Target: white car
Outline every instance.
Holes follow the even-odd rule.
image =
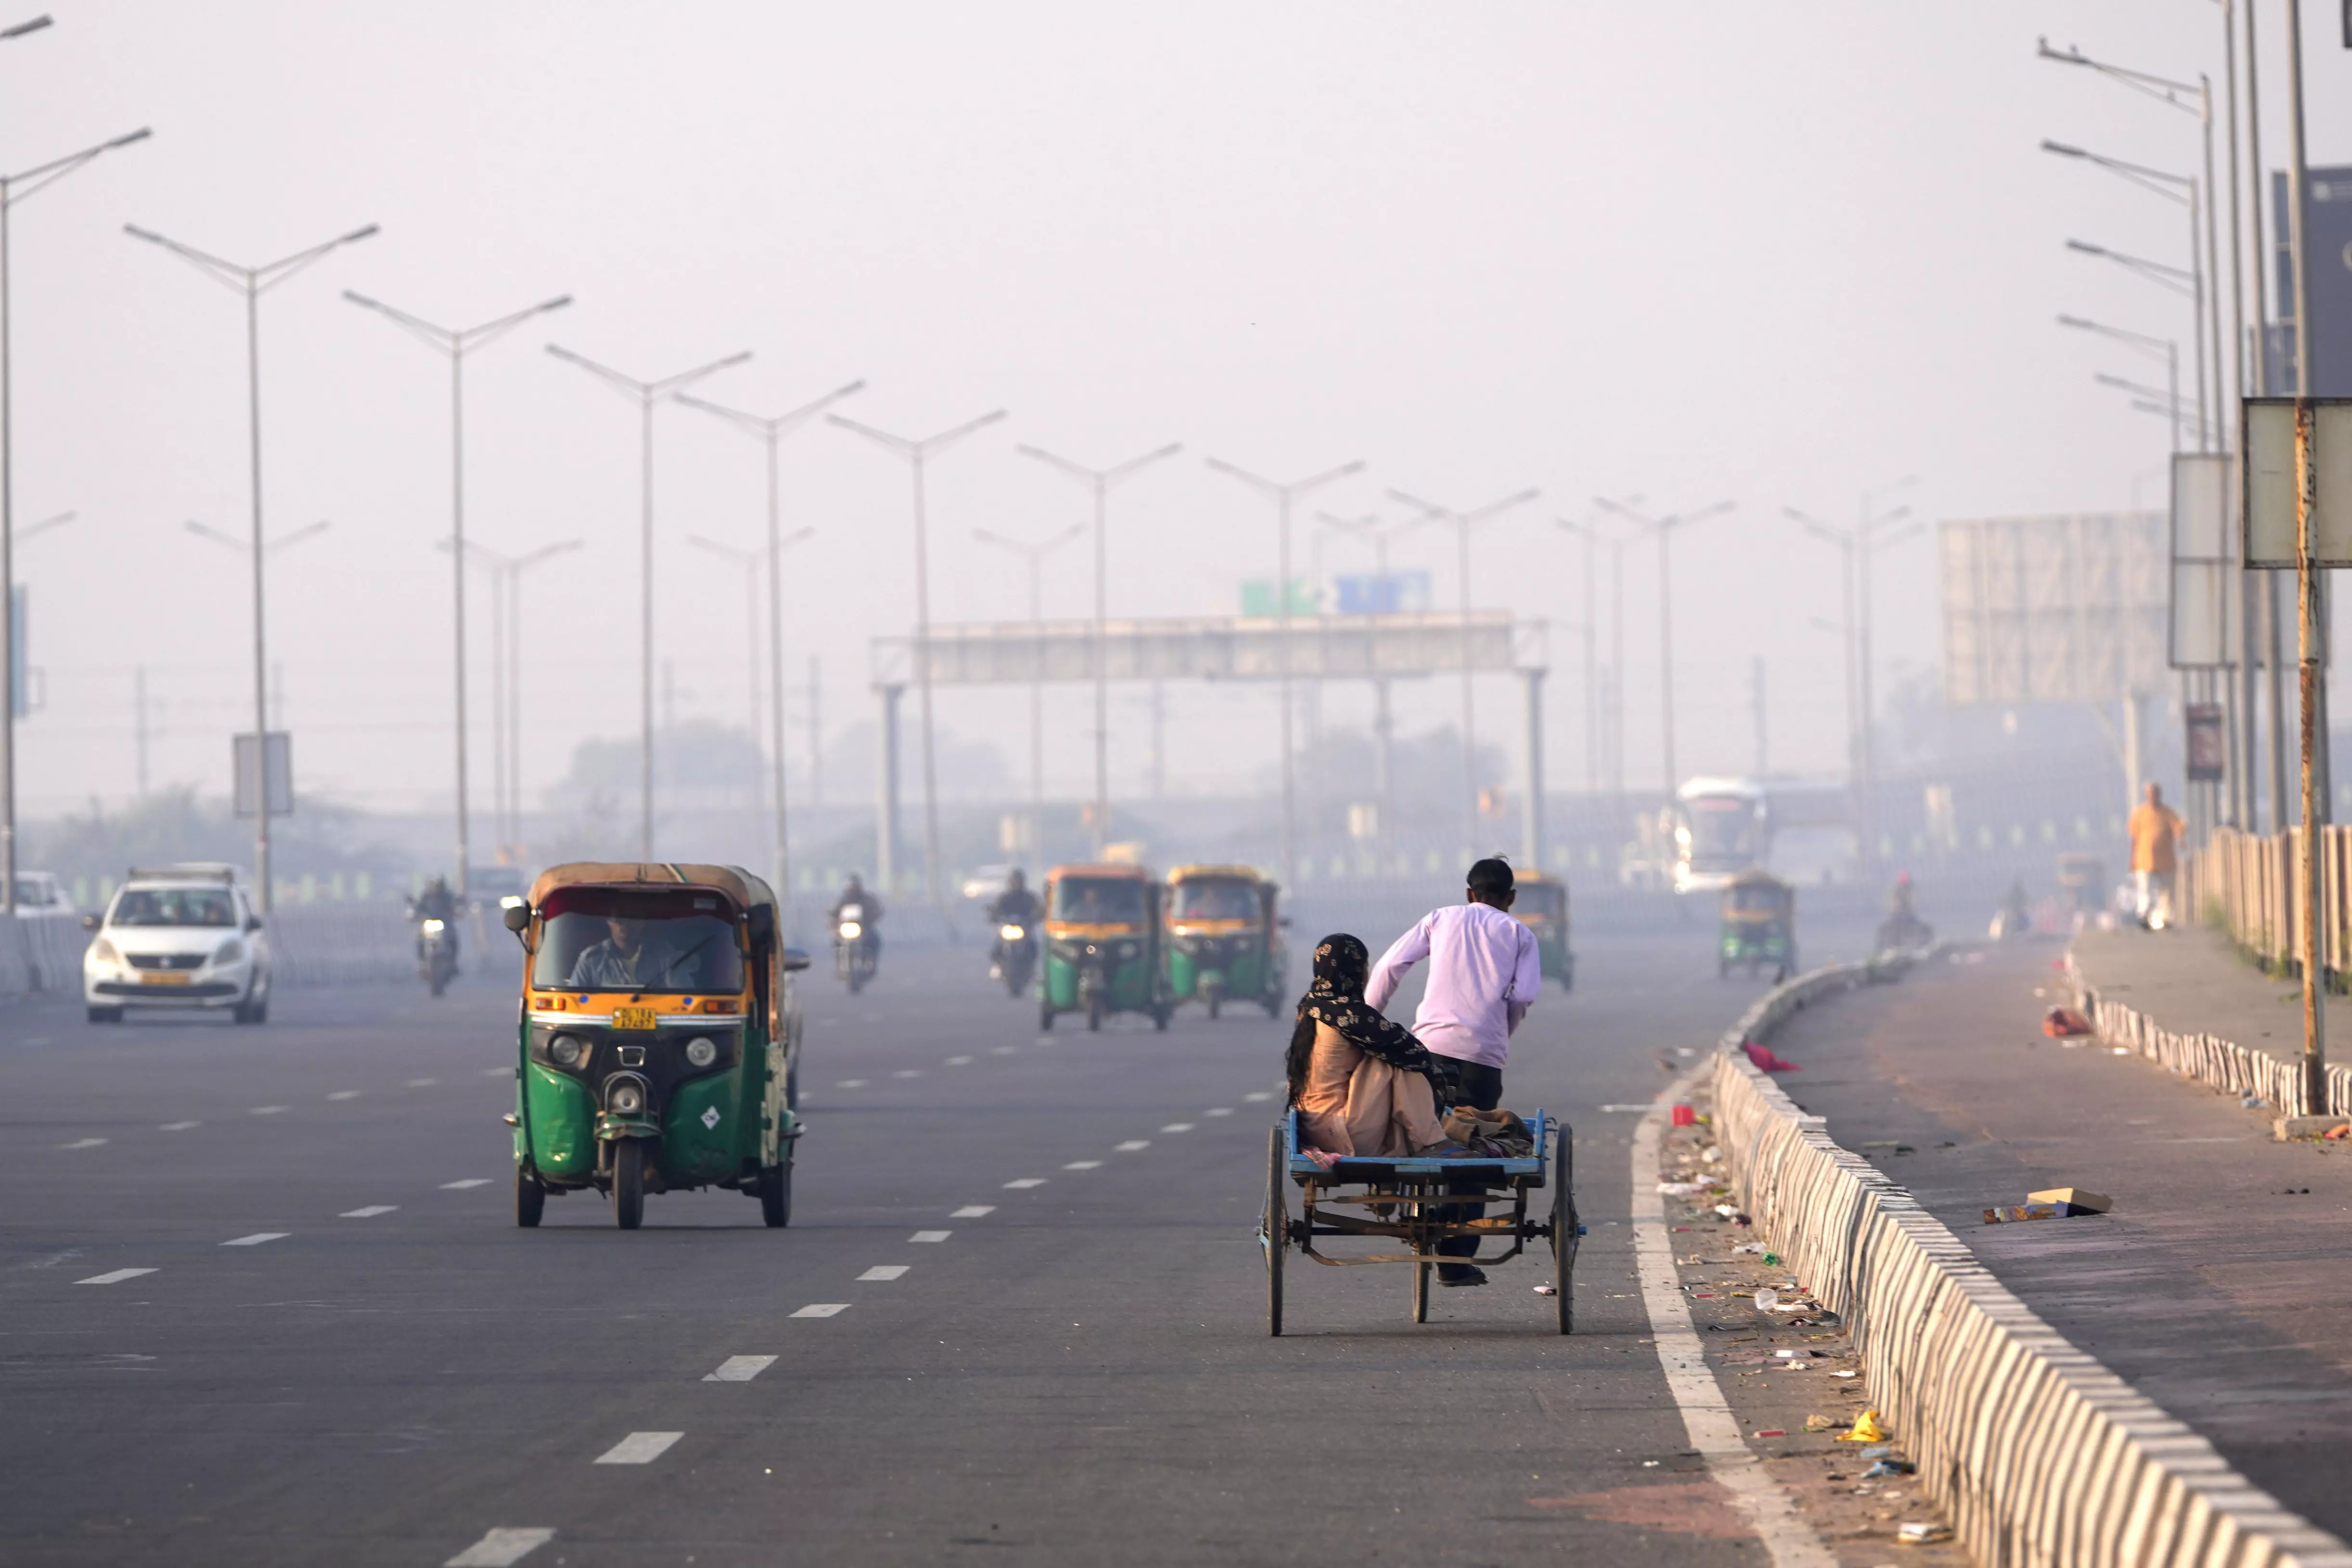
[[[128,1009],[173,1008],[229,1011],[236,1022],[257,1024],[266,1021],[271,988],[268,939],[264,923],[232,868],[187,865],[132,872],[101,918],[89,921],[96,933],[82,959],[87,1015],[92,1023],[120,1022]]]

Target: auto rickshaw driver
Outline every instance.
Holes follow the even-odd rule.
[[[676,984],[690,988],[697,986],[701,967],[695,954],[672,955],[666,945],[647,942],[646,920],[612,915],[606,918],[607,937],[582,951],[572,968],[567,984],[588,988],[628,988]]]

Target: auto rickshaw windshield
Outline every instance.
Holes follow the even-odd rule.
[[[1173,889],[1171,914],[1172,920],[1256,920],[1261,913],[1257,885],[1240,877],[1190,877],[1177,883]]]
[[[1766,883],[1731,886],[1727,891],[1727,908],[1742,913],[1767,914],[1778,912],[1783,905],[1784,898],[1782,889]]]
[[[1146,884],[1139,879],[1099,877],[1068,877],[1055,883],[1048,916],[1052,920],[1084,925],[1143,925],[1146,920]]]
[[[742,990],[744,971],[734,924],[715,896],[688,893],[651,899],[574,896],[544,919],[532,968],[532,985],[555,989],[732,993]]]

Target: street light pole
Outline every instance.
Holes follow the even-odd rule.
[[[247,319],[253,600],[254,694],[257,782],[256,873],[257,899],[265,915],[275,906],[270,861],[271,841],[268,776],[268,716],[266,643],[264,510],[258,347],[258,303],[260,296],[304,270],[336,249],[376,235],[379,226],[372,223],[308,248],[257,267],[240,266],[137,225],[125,224],[125,233],[166,249],[244,296]]]
[[[654,765],[655,741],[653,605],[654,552],[653,408],[657,401],[712,374],[751,359],[751,350],[743,350],[668,376],[648,381],[636,379],[551,342],[545,348],[551,355],[582,367],[639,402],[641,429],[641,860],[655,860]]]
[[[1555,517],[1556,526],[1582,540],[1584,614],[1582,630],[1585,688],[1584,714],[1587,735],[1588,793],[1597,798],[1600,790],[1601,746],[1600,686],[1597,661],[1597,549],[1602,537],[1589,521]]]
[[[1107,616],[1107,497],[1109,486],[1145,466],[1181,453],[1181,444],[1172,443],[1106,469],[1092,469],[1031,444],[1017,445],[1017,452],[1054,466],[1091,487],[1094,505],[1095,607],[1092,661],[1095,682],[1095,802],[1092,842],[1094,857],[1099,862],[1105,852],[1108,831],[1109,810],[1107,740],[1108,717]]]
[[[1472,526],[1510,508],[1539,498],[1540,491],[1532,487],[1466,512],[1445,507],[1402,490],[1390,488],[1390,497],[1421,509],[1430,519],[1454,523],[1457,536],[1460,641],[1460,689],[1467,823],[1465,854],[1475,857],[1479,824],[1479,789],[1475,747],[1474,693],[1471,652],[1471,604],[1469,538]]]
[[[1394,875],[1394,796],[1392,677],[1383,671],[1373,675],[1375,707],[1377,834],[1381,875]],[[1373,612],[1376,616],[1398,612],[1396,581],[1391,568],[1390,546],[1394,538],[1417,527],[1427,518],[1410,518],[1399,523],[1388,523],[1373,513],[1352,518],[1319,511],[1317,517],[1324,524],[1371,540],[1375,552],[1375,581],[1378,586]]]
[[[1854,802],[1854,817],[1859,841],[1867,814],[1863,806],[1857,666],[1855,588],[1855,542],[1850,530],[1835,527],[1791,507],[1782,507],[1783,515],[1839,550],[1843,618],[1838,625],[1843,655],[1845,707],[1848,731],[1848,768]]]
[[[1047,554],[1087,531],[1086,524],[1074,524],[1060,532],[1034,543],[1016,540],[984,529],[974,529],[974,539],[1006,549],[1024,558],[1027,575],[1029,618],[1033,632],[1039,633],[1037,676],[1031,683],[1030,726],[1031,806],[1028,846],[1033,854],[1042,854],[1043,778],[1042,704],[1042,561]]]
[[[1607,497],[1595,497],[1595,503],[1651,530],[1659,547],[1660,621],[1664,787],[1664,798],[1671,807],[1677,787],[1673,674],[1672,600],[1669,541],[1674,529],[1731,510],[1736,503],[1727,499],[1695,512],[1653,518]]]
[[[784,682],[783,678],[781,556],[785,546],[782,534],[779,448],[782,439],[836,402],[863,389],[866,383],[861,378],[779,415],[761,416],[679,392],[676,401],[724,419],[761,440],[766,453],[768,581],[770,619],[771,702],[773,747],[772,757],[774,815],[773,862],[776,894],[789,914],[791,904],[786,789]],[[817,764],[812,756],[813,779]]]
[[[770,545],[751,549],[731,545],[698,533],[689,536],[688,543],[730,560],[743,569],[746,597],[748,733],[756,750],[763,724],[760,696],[760,628],[759,589],[761,565],[772,566],[781,550],[812,537],[815,529],[804,527]],[[755,758],[752,792],[754,815],[759,814],[761,802]],[[780,752],[782,737],[780,728],[776,737]]]
[[[1278,518],[1278,578],[1276,585],[1282,791],[1281,849],[1285,889],[1295,891],[1297,882],[1295,757],[1293,741],[1292,653],[1290,643],[1290,521],[1293,500],[1310,490],[1360,472],[1365,465],[1360,459],[1284,486],[1213,456],[1204,459],[1209,467],[1243,482],[1276,499]]]
[[[2056,319],[2058,324],[2072,329],[2090,331],[2126,345],[2140,352],[2163,360],[2168,369],[2168,403],[2172,411],[2172,453],[2178,455],[2185,450],[2179,432],[2183,403],[2178,390],[2178,340],[2152,336],[2062,313]]]
[[[941,887],[936,789],[932,685],[929,654],[929,620],[925,473],[929,457],[979,430],[1007,417],[1006,411],[999,409],[920,440],[896,435],[833,413],[826,415],[828,422],[866,436],[908,461],[912,482],[917,621],[915,644],[924,783],[926,886],[929,902],[943,922],[948,918]]]
[[[456,892],[461,901],[467,896],[471,860],[468,802],[468,737],[465,596],[465,519],[463,371],[466,354],[499,338],[530,319],[570,305],[570,295],[556,297],[488,322],[464,328],[442,327],[347,287],[342,295],[351,303],[377,312],[447,358],[450,372],[452,520],[454,663],[455,676]]]

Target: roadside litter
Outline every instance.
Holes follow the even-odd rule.
[[[1538,1283],[1533,1288],[1534,1293],[1543,1296],[1557,1296],[1557,1287],[1550,1283]]]
[[[1837,1424],[1835,1418],[1821,1414],[1814,1414],[1808,1416],[1804,1425],[1805,1430],[1811,1432],[1833,1430]]]
[[[1899,1528],[1896,1538],[1899,1544],[1915,1545],[1942,1542],[1950,1540],[1953,1532],[1948,1525],[1932,1521],[1904,1522]]]
[[[2089,1036],[2095,1032],[2094,1026],[2082,1013],[2063,1007],[2052,1007],[2045,1015],[2042,1023],[2044,1035],[2060,1039]]]
[[[1984,1224],[2014,1223],[2108,1213],[2114,1202],[2109,1197],[2072,1186],[2041,1190],[2029,1194],[2025,1204],[1990,1207],[1982,1209]]]
[[[1889,1440],[1890,1435],[1880,1424],[1877,1411],[1865,1409],[1856,1419],[1850,1430],[1841,1435],[1834,1440],[1872,1444],[1883,1443]]]
[[[1800,1071],[1799,1064],[1781,1058],[1766,1046],[1753,1042],[1743,1042],[1742,1049],[1752,1064],[1761,1071],[1768,1072],[1780,1072]]]
[[[1879,1458],[1862,1473],[1862,1479],[1865,1479],[1905,1475],[1916,1473],[1916,1465],[1910,1461],[1891,1458]]]

